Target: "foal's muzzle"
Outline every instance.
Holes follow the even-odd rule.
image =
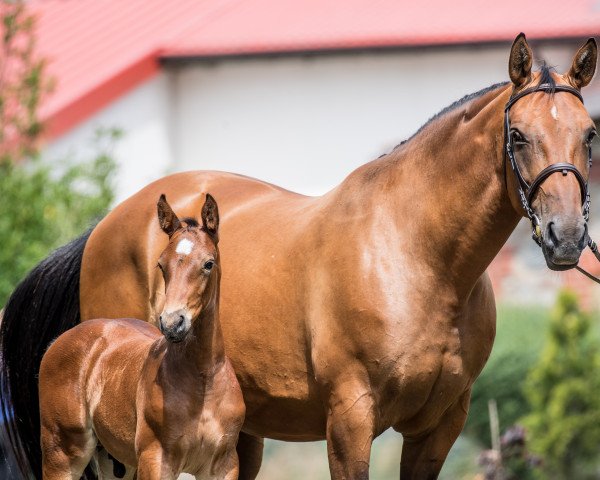
[[[159,328],[167,340],[176,343],[183,340],[191,328],[191,317],[185,309],[179,309],[172,312],[163,311],[159,317]]]

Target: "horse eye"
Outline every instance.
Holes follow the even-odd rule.
[[[527,143],[527,141],[523,135],[517,130],[512,130],[511,133],[513,141],[517,144],[523,144]]]
[[[203,268],[208,271],[209,271],[213,268],[214,264],[214,262],[212,261],[208,261],[204,264]]]

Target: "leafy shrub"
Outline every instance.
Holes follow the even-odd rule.
[[[490,359],[474,385],[470,409],[464,433],[473,437],[482,445],[491,447],[488,411],[488,400],[495,399],[497,403],[501,432],[515,423],[529,411],[529,406],[523,391],[524,381],[542,350],[547,321],[547,312],[543,309],[530,307],[526,308],[520,307],[504,306],[499,309],[496,338]]]
[[[0,237],[0,308],[4,305],[10,292],[27,271],[54,248],[66,242],[86,229],[93,221],[104,213],[113,200],[111,177],[114,170],[114,163],[110,155],[110,148],[120,133],[114,129],[98,133],[96,155],[92,161],[75,165],[45,164],[38,157],[38,142],[44,127],[38,116],[39,104],[50,91],[52,82],[45,74],[45,61],[36,55],[35,18],[28,13],[26,3],[21,0],[0,0]]]
[[[549,478],[571,479],[598,478],[592,473],[594,464],[598,464],[598,447],[600,440],[600,349],[591,328],[592,320],[590,316],[581,311],[575,294],[565,291],[560,294],[551,318],[550,327],[542,355],[527,377],[525,385],[525,392],[531,412],[522,421],[529,430],[531,448],[544,457]]]
[[[46,256],[50,251],[80,234],[105,213],[113,199],[111,181],[114,170],[114,163],[108,150],[101,150],[91,162],[63,166],[61,174],[56,173],[57,168],[36,159],[17,164],[6,159],[0,163],[0,309],[4,304],[15,286],[33,266]],[[107,131],[100,136],[115,139],[119,133],[115,131]]]

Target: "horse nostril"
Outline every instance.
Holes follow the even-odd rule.
[[[554,246],[558,245],[559,241],[555,233],[553,228],[554,224],[554,222],[549,222],[548,225],[547,229],[548,233],[548,239],[553,246]]]

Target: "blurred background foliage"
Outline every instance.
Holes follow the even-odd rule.
[[[113,145],[122,133],[115,129],[100,129],[93,141],[93,158],[57,161],[50,164],[40,161],[38,144],[44,129],[38,118],[39,101],[50,91],[52,83],[45,74],[45,62],[35,56],[34,20],[25,10],[22,2],[1,1],[0,6],[2,33],[0,51],[0,290],[0,309],[4,304],[15,285],[30,269],[53,249],[75,237],[104,215],[113,201],[112,181],[115,165],[111,155]]]
[[[98,146],[97,156],[89,161],[65,164],[58,170],[56,163],[52,167],[33,157],[21,162],[4,159],[0,162],[0,279],[0,309],[4,304],[15,286],[35,264],[48,255],[50,251],[80,234],[105,214],[113,199],[111,180],[114,170],[114,163],[110,154],[110,145],[119,135],[118,131],[109,130],[101,132],[95,142]]]
[[[545,470],[549,478],[598,478],[600,433],[600,351],[597,332],[592,332],[592,317],[580,310],[576,295],[565,291],[560,294],[555,308],[550,317],[546,343],[538,361],[529,372],[523,386],[530,412],[522,421],[529,431],[531,448],[542,455],[545,460]]]
[[[496,338],[491,356],[480,376],[474,385],[469,415],[464,431],[483,445],[490,445],[490,431],[488,413],[488,401],[493,399],[497,401],[500,426],[509,426],[517,422],[527,410],[527,401],[521,386],[529,370],[539,356],[544,344],[544,332],[546,327],[548,312],[540,308],[508,306],[500,306],[498,310],[498,319]]]

